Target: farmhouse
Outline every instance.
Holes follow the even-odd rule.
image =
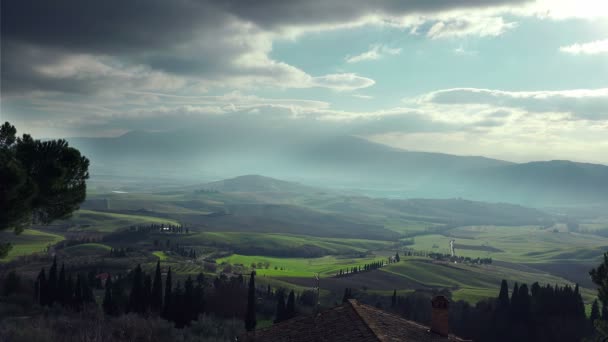
[[[253,342],[319,342],[323,341],[350,342],[395,342],[399,341],[430,342],[467,341],[448,333],[448,313],[449,301],[443,296],[437,296],[431,301],[432,309],[432,323],[430,327],[413,322],[371,306],[359,303],[357,300],[351,299],[341,305],[320,312],[312,316],[302,316],[293,318],[270,327],[250,332],[242,336],[238,341]]]

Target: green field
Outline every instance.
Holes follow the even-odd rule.
[[[106,212],[90,210],[78,210],[69,221],[73,226],[68,230],[73,231],[85,231],[110,232],[133,225],[154,224],[172,224],[177,226],[178,222],[172,219],[141,215]]]
[[[63,250],[70,256],[81,256],[96,255],[107,254],[112,248],[104,244],[94,243],[84,243],[86,244],[81,244],[68,247]]]
[[[333,256],[328,256],[317,258],[278,258],[262,256],[247,256],[235,254],[228,257],[216,260],[220,264],[224,262],[232,264],[240,264],[248,267],[253,263],[269,264],[269,268],[257,268],[256,271],[259,275],[264,276],[291,277],[312,277],[315,273],[319,273],[321,277],[326,277],[333,276],[341,269],[346,269],[355,266],[361,266],[367,263],[380,260],[380,258],[345,258]]]
[[[331,254],[343,254],[364,253],[370,250],[387,248],[392,245],[390,242],[370,240],[327,238],[282,234],[245,233],[229,232],[203,232],[193,234],[180,238],[180,242],[184,244],[217,246],[230,249],[238,253],[243,254],[284,255],[305,256],[317,256]]]
[[[9,261],[18,256],[27,255],[40,252],[45,252],[47,246],[55,244],[63,240],[63,236],[37,230],[29,229],[18,235],[15,235],[14,233],[7,231],[0,232],[0,241],[7,241],[12,243],[13,247],[6,258],[0,259],[0,262],[4,262]]]
[[[471,226],[453,229],[447,232],[449,236],[433,234],[415,237],[415,244],[408,247],[418,250],[445,253],[449,253],[449,243],[451,239],[456,239],[456,255],[475,257],[491,257],[496,260],[518,263],[542,263],[564,261],[583,261],[596,262],[604,249],[608,248],[608,238],[586,234],[567,232],[555,232],[551,229],[542,229],[538,227],[527,226],[523,227],[477,226]],[[467,246],[459,249],[458,245]]]

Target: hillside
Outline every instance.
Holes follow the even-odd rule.
[[[302,185],[298,183],[285,181],[258,175],[246,175],[218,181],[204,184],[202,188],[206,190],[214,190],[222,192],[283,192],[304,193],[308,193],[316,191],[314,188]]]
[[[119,174],[123,176],[192,179],[215,179],[228,176],[250,175],[206,184],[202,187],[227,192],[309,192],[315,190],[287,181],[296,179],[316,187],[350,189],[365,195],[398,198],[451,198],[458,197],[481,201],[506,202],[538,207],[597,204],[608,203],[608,166],[561,161],[543,161],[518,164],[483,157],[459,156],[437,153],[415,152],[398,149],[350,136],[326,137],[284,137],[285,144],[279,144],[260,133],[249,135],[245,132],[234,140],[230,135],[207,131],[183,131],[168,133],[132,132],[117,138],[71,139],[72,144],[80,148],[92,161],[93,176],[100,174]],[[287,180],[277,181],[250,174],[262,174]]]

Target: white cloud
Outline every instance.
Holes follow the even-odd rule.
[[[370,87],[375,84],[375,81],[369,78],[359,76],[353,73],[342,73],[340,74],[330,74],[322,76],[314,77],[313,76],[311,85],[319,87],[329,88],[334,90],[341,91],[347,91]]]
[[[387,55],[397,55],[401,53],[402,49],[400,48],[392,48],[384,45],[376,44],[371,46],[369,50],[360,54],[353,56],[347,56],[345,59],[347,63],[356,63],[364,61],[377,60]]]
[[[504,108],[517,108],[531,112],[560,113],[566,113],[577,119],[603,120],[608,119],[608,88],[592,89],[582,89],[555,91],[508,91],[488,89],[468,88],[454,88],[431,92],[413,100],[409,98],[405,101],[414,101],[420,104],[467,105],[474,105]]]
[[[502,17],[470,17],[466,18],[452,18],[439,21],[432,25],[426,36],[432,39],[449,38],[455,38],[467,36],[476,36],[480,37],[493,36],[497,36],[502,34],[508,30],[515,28],[518,25],[514,22],[505,22]]]
[[[608,53],[608,38],[603,40],[598,40],[586,43],[576,43],[571,45],[565,46],[560,47],[560,51],[571,54],[575,55],[584,54],[593,54]]]

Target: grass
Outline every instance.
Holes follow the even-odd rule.
[[[155,256],[159,258],[159,260],[163,261],[168,259],[168,255],[163,251],[156,251],[152,253]]]
[[[415,237],[415,244],[409,247],[414,249],[445,253],[449,253],[449,241],[454,238],[457,244],[471,246],[471,249],[456,248],[457,255],[476,257],[491,257],[496,260],[518,263],[542,263],[564,261],[575,261],[596,262],[601,254],[601,249],[608,246],[608,238],[584,234],[565,232],[554,232],[550,229],[542,229],[538,227],[524,226],[518,227],[480,226],[472,226],[453,229],[448,232],[451,236],[437,235],[427,235]]]
[[[248,267],[253,263],[269,263],[269,268],[257,268],[256,273],[261,276],[284,277],[312,277],[315,273],[319,273],[321,277],[326,277],[333,276],[341,269],[345,269],[356,266],[362,266],[367,263],[380,260],[381,259],[376,257],[364,258],[344,258],[333,256],[328,256],[317,258],[281,258],[261,256],[248,256],[235,254],[228,257],[216,260],[219,263],[226,262],[232,264],[241,264]]]
[[[240,254],[284,255],[301,256],[318,256],[330,254],[341,254],[364,253],[370,250],[381,249],[389,247],[392,243],[384,241],[353,239],[327,238],[282,234],[247,233],[225,232],[203,232],[190,235],[180,239],[182,244],[203,245],[208,245],[232,249]]]
[[[63,250],[71,256],[83,256],[94,255],[107,254],[112,248],[104,244],[94,243],[87,243],[85,244],[81,244],[68,247]]]
[[[14,233],[7,231],[0,232],[0,241],[7,241],[12,243],[13,247],[6,257],[0,260],[2,262],[10,261],[16,257],[46,251],[47,246],[55,244],[63,240],[65,238],[60,235],[29,229],[18,235],[15,235]]]
[[[68,229],[71,231],[87,231],[110,232],[133,225],[148,224],[172,224],[177,226],[178,222],[172,219],[141,215],[131,214],[127,214],[89,210],[78,210],[68,222],[69,222],[77,226]]]

